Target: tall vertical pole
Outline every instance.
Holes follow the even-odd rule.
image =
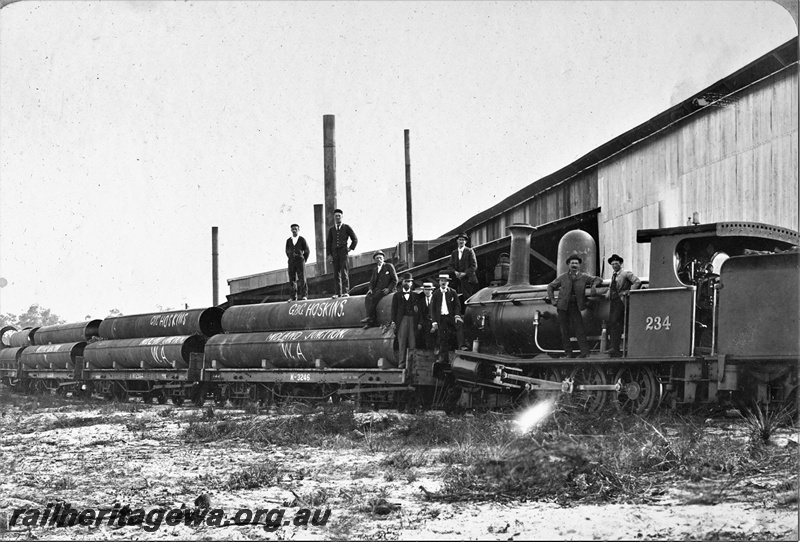
[[[411,181],[410,146],[409,130],[407,128],[404,132],[405,160],[406,199],[407,213],[407,252],[406,257],[407,267],[410,268],[414,266],[413,226],[412,200]]]
[[[325,231],[327,232],[333,225],[333,212],[337,207],[336,178],[336,159],[335,128],[335,115],[323,115],[323,122],[324,169],[324,189],[325,211]]]
[[[212,228],[212,302],[212,306],[216,307],[219,303],[218,269],[218,227],[214,226]]]
[[[325,239],[325,228],[323,204],[313,204],[314,214],[315,240],[316,266],[316,276],[320,276],[326,273],[327,262],[326,253],[326,249],[324,245]]]

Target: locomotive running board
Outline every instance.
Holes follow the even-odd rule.
[[[614,358],[603,355],[593,356],[586,358],[554,358],[542,353],[530,358],[521,358],[509,355],[483,353],[468,351],[456,351],[454,357],[476,361],[485,361],[515,366],[528,365],[573,365],[596,364],[606,365],[645,364],[654,364],[696,361],[703,361],[703,356],[679,357],[641,358]]]

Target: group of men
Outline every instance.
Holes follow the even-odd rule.
[[[451,252],[447,273],[438,274],[438,289],[430,282],[424,282],[421,295],[413,292],[413,277],[411,273],[403,273],[401,287],[397,288],[398,278],[394,265],[385,261],[385,253],[379,249],[373,256],[375,263],[365,300],[366,316],[362,321],[365,328],[378,326],[377,305],[383,297],[395,293],[392,302],[390,327],[396,332],[401,359],[405,359],[405,350],[419,346],[436,350],[441,362],[445,351],[449,350],[455,334],[457,348],[470,350],[464,340],[463,321],[464,302],[473,294],[478,284],[477,272],[478,266],[474,250],[467,246],[468,236],[462,232],[456,236],[457,248]],[[585,289],[590,286],[592,295],[596,295],[596,287],[604,279],[581,271],[582,258],[574,253],[566,259],[568,271],[555,278],[547,287],[547,302],[556,305],[563,347],[567,357],[574,357],[571,336],[576,336],[580,353],[577,357],[589,357],[590,350],[581,313],[586,308]],[[605,295],[610,301],[608,354],[612,357],[621,357],[621,339],[624,327],[625,299],[631,290],[639,289],[641,280],[630,271],[622,269],[623,258],[614,253],[608,260],[613,272],[609,287]],[[332,263],[334,279],[334,298],[349,296],[348,253],[355,249],[358,239],[352,228],[342,222],[343,213],[341,209],[334,209],[334,225],[327,232],[327,253]],[[292,286],[292,295],[289,301],[307,299],[308,291],[304,270],[310,252],[307,241],[299,234],[299,225],[291,224],[292,235],[286,242],[289,278]],[[452,277],[457,281],[458,291],[448,287]],[[557,289],[559,293],[557,302],[554,295]]]
[[[365,300],[366,316],[362,321],[365,328],[378,326],[377,305],[384,296],[394,293],[391,310],[390,328],[395,331],[401,360],[405,359],[405,350],[419,347],[437,351],[439,361],[444,361],[444,352],[448,351],[455,334],[457,347],[469,349],[464,340],[463,323],[463,311],[465,306],[459,298],[460,294],[464,301],[471,296],[477,283],[477,259],[473,249],[466,247],[468,237],[461,232],[457,237],[457,247],[451,255],[447,273],[440,273],[438,277],[439,287],[435,288],[432,282],[424,282],[421,295],[413,291],[413,275],[407,272],[402,275],[401,289],[397,289],[398,279],[394,265],[385,262],[385,253],[379,250],[372,255],[376,265],[373,270]],[[449,287],[452,272],[459,284],[460,293]]]
[[[602,282],[603,278],[580,271],[582,260],[580,256],[573,254],[566,259],[568,271],[555,278],[547,287],[547,303],[556,305],[562,343],[566,355],[571,358],[575,357],[570,339],[573,333],[577,340],[580,353],[577,357],[585,358],[589,357],[590,351],[581,313],[586,308],[585,291],[588,285],[591,289],[591,295],[596,295],[596,286]],[[614,253],[608,260],[613,272],[609,287],[605,295],[610,301],[610,313],[608,323],[609,347],[606,353],[613,358],[622,356],[620,346],[624,326],[625,300],[631,290],[639,289],[642,281],[630,271],[622,269],[623,258]],[[554,298],[555,289],[560,291],[557,303]]]

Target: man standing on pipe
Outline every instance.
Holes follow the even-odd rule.
[[[334,298],[341,296],[344,297],[349,297],[349,281],[348,252],[355,249],[358,241],[356,234],[350,226],[342,223],[343,210],[339,209],[334,209],[334,225],[328,230],[326,244],[328,256],[331,258],[333,268],[334,282]],[[348,247],[348,239],[351,241]]]
[[[305,264],[310,254],[310,250],[305,238],[299,235],[299,224],[292,224],[290,227],[292,235],[286,242],[285,250],[288,260],[288,274],[291,285],[291,296],[289,302],[298,300],[299,299],[306,300],[308,295],[307,281],[305,275]]]

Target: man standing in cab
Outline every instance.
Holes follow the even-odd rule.
[[[620,349],[622,335],[624,326],[627,298],[631,290],[635,290],[641,288],[641,280],[629,270],[622,270],[623,258],[614,253],[607,261],[612,266],[613,272],[610,284],[605,296],[610,300],[609,333],[609,348],[607,352],[610,357],[621,357],[622,353]]]
[[[379,250],[373,254],[373,259],[376,263],[376,267],[373,270],[369,284],[369,289],[365,298],[366,317],[361,321],[364,325],[365,329],[377,326],[377,306],[381,298],[394,292],[396,288],[398,280],[394,266],[389,263],[385,263],[385,255],[383,251]]]
[[[478,281],[476,273],[478,268],[477,259],[474,250],[466,246],[469,237],[464,233],[459,233],[456,238],[457,242],[457,248],[451,253],[448,265],[448,271],[452,273],[458,284],[458,290],[461,297],[462,315],[466,305],[466,301],[474,292],[477,287]]]
[[[591,295],[596,295],[596,285],[602,283],[602,278],[590,275],[580,270],[582,259],[576,253],[567,258],[568,271],[557,277],[547,287],[547,296],[546,303],[555,304],[554,291],[559,289],[559,295],[557,303],[557,311],[563,347],[566,355],[571,358],[575,357],[572,352],[570,325],[578,342],[581,358],[589,358],[590,351],[581,313],[586,308],[585,293],[586,286],[591,283]]]
[[[285,250],[288,260],[288,275],[291,286],[291,296],[289,302],[298,300],[299,299],[306,300],[308,293],[307,283],[305,275],[305,264],[310,254],[310,250],[305,238],[299,235],[299,224],[292,224],[290,228],[292,236],[286,240]]]
[[[450,350],[451,336],[455,332],[457,339],[457,347],[464,344],[463,320],[461,313],[461,306],[456,291],[449,288],[450,277],[448,273],[439,273],[439,286],[432,295],[431,308],[432,328],[438,332],[438,344],[439,348],[437,362],[446,362],[446,353]],[[466,346],[461,348],[467,350]]]
[[[408,272],[402,275],[402,288],[393,296],[391,314],[391,328],[395,330],[398,346],[399,369],[406,368],[406,349],[416,349],[415,335],[420,312],[418,295],[412,291],[413,283],[413,275]]]
[[[326,242],[327,252],[332,261],[334,280],[334,298],[341,296],[345,297],[349,296],[349,281],[348,252],[353,251],[356,247],[358,240],[354,231],[349,225],[341,223],[343,214],[342,210],[338,208],[334,210],[334,225],[328,230]],[[351,242],[348,247],[348,238]]]

